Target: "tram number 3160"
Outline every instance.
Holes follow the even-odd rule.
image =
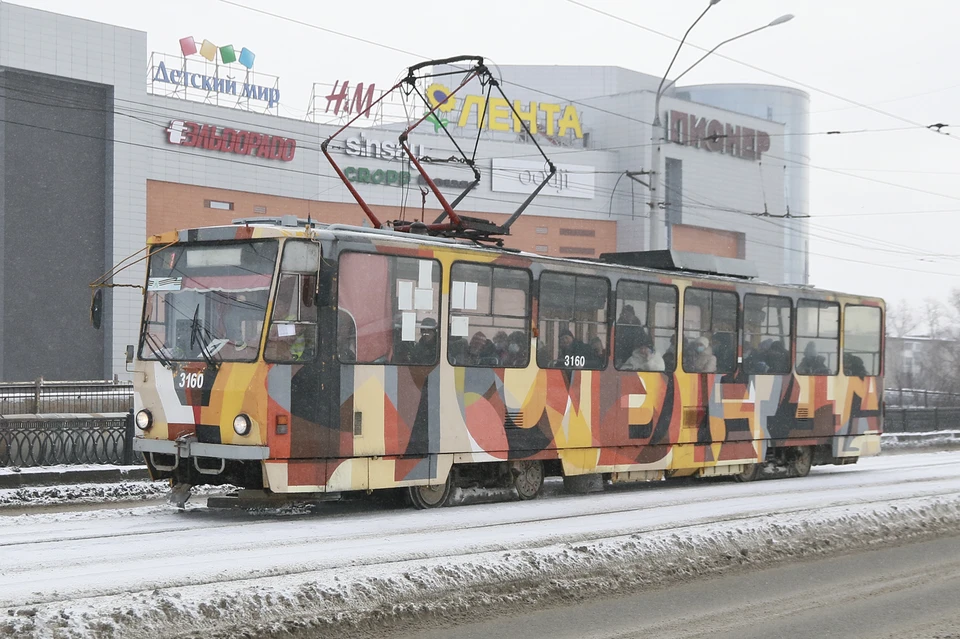
[[[178,384],[180,388],[190,388],[194,389],[203,388],[204,378],[204,373],[185,373],[181,372],[179,375],[179,379]]]
[[[579,355],[575,356],[567,355],[564,358],[564,365],[568,367],[583,367],[586,363],[585,356]]]

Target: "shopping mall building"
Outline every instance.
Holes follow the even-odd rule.
[[[136,343],[141,300],[137,288],[110,288],[103,332],[89,327],[90,284],[122,259],[142,249],[147,235],[177,228],[226,223],[238,218],[290,215],[326,222],[363,224],[365,217],[320,150],[320,144],[346,121],[348,111],[366,113],[329,147],[336,160],[381,220],[435,218],[440,208],[434,199],[422,197],[418,178],[396,145],[404,113],[394,95],[367,113],[365,107],[387,87],[357,89],[363,79],[317,78],[310,112],[304,121],[277,115],[285,97],[278,77],[283,62],[191,37],[151,53],[144,32],[2,3],[0,14],[0,380],[125,378],[124,345]],[[796,89],[761,85],[706,85],[669,88],[658,105],[663,128],[652,128],[659,77],[617,67],[501,66],[502,88],[559,172],[513,226],[508,246],[554,256],[589,259],[607,251],[650,249],[651,245],[752,261],[763,280],[781,283],[807,282],[807,232],[802,217],[808,213],[808,96]],[[411,135],[412,149],[451,199],[473,176],[464,164],[446,161],[456,151],[443,126],[469,154],[476,140],[481,183],[458,205],[458,211],[499,222],[506,220],[536,185],[546,165],[526,131],[502,101],[483,111],[483,87],[468,85]],[[445,75],[425,91],[429,100],[448,94],[459,80]],[[145,273],[141,263],[117,275],[115,284],[141,284]],[[652,230],[649,183],[654,170],[662,175]],[[653,167],[653,139],[662,140],[660,167]]]

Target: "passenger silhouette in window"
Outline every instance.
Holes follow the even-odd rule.
[[[509,367],[523,366],[527,364],[529,344],[525,334],[521,331],[515,331],[509,335],[507,343],[507,348],[506,352],[503,356],[502,362],[504,366]]]
[[[416,365],[427,365],[435,363],[438,344],[438,332],[436,320],[428,317],[422,321],[420,329],[420,338],[409,354],[409,363]]]
[[[631,356],[636,346],[647,334],[632,305],[625,304],[620,315],[617,319],[614,343],[615,356],[618,360],[618,365]]]
[[[685,356],[685,367],[689,372],[704,373],[715,373],[717,369],[717,359],[712,350],[707,336],[702,336],[691,342],[689,355]]]
[[[863,360],[858,356],[848,353],[844,355],[844,374],[848,376],[855,377],[862,379],[868,375],[868,372],[865,367]]]
[[[797,365],[797,373],[801,375],[828,375],[832,373],[826,363],[825,358],[818,353],[817,346],[814,341],[809,341],[805,347],[803,359]]]
[[[597,367],[601,362],[595,361],[593,353],[583,342],[576,338],[570,330],[565,329],[560,332],[559,339],[559,357],[553,365],[558,366],[582,367],[586,366]]]
[[[666,367],[664,360],[661,356],[654,351],[654,346],[650,340],[641,340],[637,345],[629,358],[624,362],[622,367],[629,370],[660,372],[664,371]]]
[[[499,360],[496,349],[492,341],[488,339],[482,331],[479,331],[472,336],[468,346],[467,359],[468,365],[481,366],[495,366],[499,365]]]

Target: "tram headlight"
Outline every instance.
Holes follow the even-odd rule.
[[[143,409],[138,412],[135,417],[135,421],[138,428],[145,431],[151,427],[153,423],[153,417],[149,410]]]
[[[235,433],[240,436],[244,436],[249,434],[252,426],[252,423],[249,417],[245,414],[239,414],[234,418],[233,426]]]

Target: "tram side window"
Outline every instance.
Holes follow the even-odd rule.
[[[844,309],[844,332],[843,367],[845,376],[862,377],[879,375],[881,368],[881,346],[882,324],[881,309],[877,307],[847,305]]]
[[[338,346],[338,356],[341,362],[355,364],[434,365],[439,359],[438,325],[441,267],[438,261],[389,255],[348,252],[340,255],[338,295],[338,336],[342,341]]]
[[[796,372],[800,375],[837,375],[839,368],[839,303],[808,300],[799,300],[797,304],[796,355]]]
[[[792,369],[790,350],[790,337],[792,322],[792,304],[790,298],[755,294],[746,294],[744,298],[743,321],[743,352],[742,365],[744,373],[753,375],[762,374],[789,374]]]
[[[617,316],[614,333],[614,362],[617,369],[634,371],[671,372],[676,368],[677,313],[678,293],[675,287],[624,280],[619,282],[617,289]]]
[[[537,363],[542,368],[583,369],[602,369],[606,367],[607,357],[607,310],[609,295],[609,281],[603,278],[546,272],[540,276],[538,302],[539,310]]]
[[[736,293],[693,288],[689,288],[684,291],[683,352],[683,370],[687,372],[702,373],[728,373],[735,371],[737,360],[737,330],[738,298]]]
[[[316,299],[319,264],[319,246],[309,241],[288,240],[284,246],[281,269],[265,351],[265,360],[273,362],[300,362],[314,359],[317,348],[317,314]]]
[[[527,270],[459,262],[452,265],[450,282],[448,361],[455,366],[468,366],[518,368],[528,366],[530,345],[529,296],[531,276]]]

